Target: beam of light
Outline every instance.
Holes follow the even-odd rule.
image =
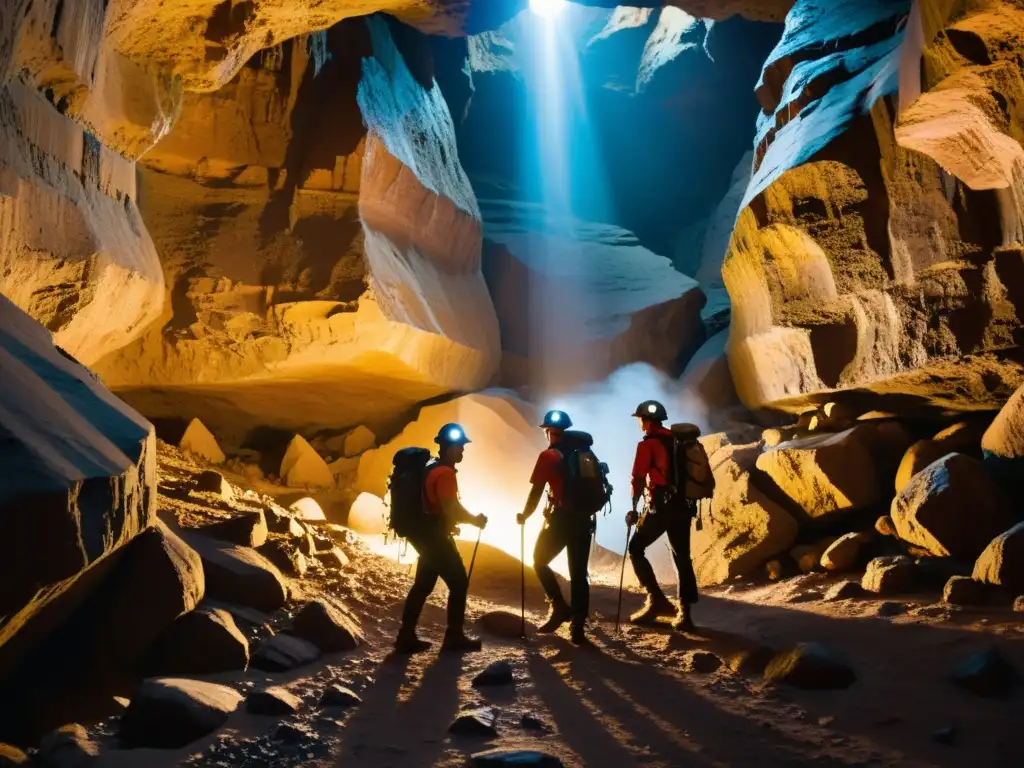
[[[557,17],[563,10],[567,0],[530,0],[530,8],[532,12],[539,16],[549,19]]]

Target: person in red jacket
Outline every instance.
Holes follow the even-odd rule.
[[[452,423],[441,428],[435,440],[438,446],[438,458],[429,468],[424,485],[425,510],[430,522],[415,535],[408,536],[418,555],[415,578],[403,608],[402,623],[394,646],[399,654],[413,654],[429,649],[430,643],[416,637],[416,625],[426,601],[440,578],[448,587],[448,621],[442,651],[475,651],[481,649],[481,640],[465,635],[464,622],[468,590],[468,576],[452,535],[459,524],[467,523],[483,529],[487,523],[487,516],[471,514],[461,503],[459,498],[456,465],[463,460],[465,445],[471,442],[460,425]]]
[[[548,502],[545,508],[545,524],[536,542],[533,556],[535,572],[548,598],[550,609],[547,619],[536,631],[551,634],[571,619],[570,640],[577,645],[586,644],[585,625],[589,609],[589,582],[588,567],[592,530],[590,517],[580,514],[566,502],[564,483],[565,457],[562,452],[567,446],[565,431],[572,427],[572,421],[564,411],[552,410],[546,414],[541,426],[548,438],[549,447],[540,453],[530,480],[531,490],[523,511],[517,515],[517,524],[523,525],[537,507],[547,487]],[[566,601],[550,563],[563,549],[567,550],[571,592],[570,603]]]
[[[632,474],[632,509],[626,516],[627,525],[636,525],[636,530],[629,544],[628,553],[638,580],[648,594],[645,606],[630,618],[634,624],[650,624],[662,616],[677,616],[672,627],[686,631],[694,630],[690,607],[698,601],[697,583],[690,554],[691,521],[694,515],[693,506],[675,487],[672,432],[663,426],[668,417],[664,405],[654,400],[641,403],[633,414],[640,422],[645,437],[638,443]],[[646,556],[646,549],[666,533],[678,578],[680,603],[679,612],[664,593],[657,581],[653,568]],[[642,517],[636,512],[641,497],[645,498],[645,512]]]

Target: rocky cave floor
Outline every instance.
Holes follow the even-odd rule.
[[[701,630],[696,636],[676,633],[667,626],[614,630],[617,567],[594,574],[591,647],[575,648],[564,634],[518,639],[518,564],[498,551],[481,552],[473,578],[469,626],[485,638],[484,652],[459,656],[430,652],[407,659],[389,653],[412,567],[373,553],[360,536],[340,526],[282,518],[268,497],[244,488],[244,479],[229,473],[219,491],[197,490],[216,476],[172,447],[160,443],[160,517],[195,546],[194,528],[238,518],[239,511],[264,509],[272,548],[311,551],[304,577],[286,576],[289,599],[284,609],[269,613],[213,600],[209,574],[205,605],[229,611],[252,649],[248,671],[186,677],[224,685],[251,699],[226,716],[203,721],[203,702],[149,714],[147,728],[179,732],[184,722],[207,722],[207,735],[179,749],[126,748],[119,742],[120,712],[78,730],[65,729],[62,751],[99,754],[99,764],[113,766],[454,766],[492,763],[471,756],[490,750],[539,749],[567,766],[790,765],[1009,765],[1024,761],[1019,733],[1020,695],[1012,684],[1016,669],[1024,670],[1024,615],[1005,608],[972,609],[943,603],[938,594],[919,593],[883,598],[858,594],[857,575],[810,573],[767,584],[739,583],[704,591],[696,616]],[[362,641],[354,650],[309,658],[283,645],[276,654],[265,648],[272,636],[286,636],[298,607],[317,599],[327,601],[361,627]],[[444,625],[444,588],[437,589],[421,622],[421,635],[439,645]],[[475,685],[474,678],[491,664],[509,663],[513,680],[495,685]],[[362,699],[352,706],[325,706],[325,692],[341,685]],[[530,573],[527,620],[533,626],[542,616],[543,602]],[[271,686],[277,691],[270,705],[252,703],[251,696]],[[629,590],[623,602],[624,616],[639,607],[642,596]],[[255,580],[246,586],[256,604],[260,587]],[[237,525],[216,535],[238,537]]]

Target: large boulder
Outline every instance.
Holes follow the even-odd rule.
[[[332,487],[334,483],[334,478],[327,464],[302,436],[296,434],[289,444],[280,466],[279,474],[284,484],[293,487]]]
[[[763,452],[757,459],[756,467],[766,473],[810,518],[818,518],[836,513],[866,508],[883,500],[883,490],[874,456],[868,443],[862,436],[863,427],[855,427],[840,433],[819,435],[782,443]]]
[[[227,686],[201,681],[173,678],[154,678],[142,682],[132,696],[129,706],[121,718],[119,733],[121,740],[130,747],[148,747],[162,749],[175,749],[185,746],[221,727],[242,702],[242,695]]]
[[[355,622],[336,607],[321,599],[307,603],[296,614],[293,620],[293,630],[296,635],[314,644],[322,651],[328,653],[353,650],[362,642],[362,635]]]
[[[704,586],[723,583],[735,577],[752,574],[771,557],[789,549],[795,541],[799,527],[794,517],[758,486],[759,475],[754,465],[758,457],[758,444],[732,445],[722,435],[701,438],[708,452],[716,484],[714,496],[701,515],[701,528],[692,532],[691,551],[699,585]]]
[[[250,664],[253,668],[268,672],[277,672],[288,671],[315,661],[321,656],[321,650],[315,645],[298,637],[281,633],[273,636],[260,645],[252,656]]]
[[[179,449],[214,464],[220,464],[225,461],[226,457],[213,435],[198,418],[193,418],[187,427],[178,444]]]
[[[1007,401],[982,437],[981,446],[986,454],[1007,459],[1017,459],[1024,458],[1024,387],[1020,387]]]
[[[178,618],[162,636],[149,652],[146,666],[149,672],[160,675],[208,674],[234,670],[243,670],[247,667],[249,658],[249,645],[247,639],[239,630],[232,615],[224,609],[201,606],[195,610]]]
[[[4,519],[6,548],[4,587],[0,593],[0,681],[8,677],[27,651],[37,646],[48,632],[65,620],[102,580],[102,572],[115,562],[108,557],[122,549],[154,521],[156,494],[155,440],[152,425],[108,392],[89,371],[54,346],[49,332],[0,294],[0,408],[5,438],[0,445],[2,476],[0,483],[0,518]]]
[[[900,538],[939,556],[950,556],[969,561],[974,560],[995,536],[1003,532],[1013,524],[1012,506],[980,461],[961,454],[948,454],[918,473],[893,501],[890,515]]]
[[[247,547],[232,545],[210,538],[200,533],[183,532],[182,536],[201,556],[206,577],[207,592],[212,598],[269,611],[276,610],[285,604],[288,594],[283,575],[271,562],[257,552]]]
[[[974,565],[973,578],[978,581],[1003,587],[1011,594],[1019,594],[1024,592],[1024,523],[1020,523],[992,539]]]
[[[978,421],[962,421],[945,428],[929,439],[919,440],[908,448],[899,466],[895,482],[895,490],[899,494],[915,475],[926,467],[949,453],[960,453],[981,459],[981,442],[984,424]]]
[[[905,556],[892,556],[876,557],[869,562],[862,578],[861,585],[864,591],[882,595],[890,595],[906,593],[915,588],[916,574],[915,563]]]
[[[86,768],[97,764],[100,753],[99,745],[91,739],[85,728],[79,724],[68,724],[49,733],[41,740],[35,762],[37,768]]]

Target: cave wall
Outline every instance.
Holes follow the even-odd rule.
[[[728,361],[739,393],[747,406],[799,410],[839,389],[870,407],[942,409],[993,408],[1005,399],[1022,379],[1017,347],[1021,322],[1015,298],[1019,291],[1021,246],[1018,226],[1021,80],[1019,51],[1008,40],[1019,27],[1022,11],[1014,3],[994,1],[967,5],[943,2],[846,4],[823,10],[819,3],[798,2],[788,16],[783,40],[768,59],[757,90],[763,109],[759,122],[753,172],[722,271],[733,309]]]

